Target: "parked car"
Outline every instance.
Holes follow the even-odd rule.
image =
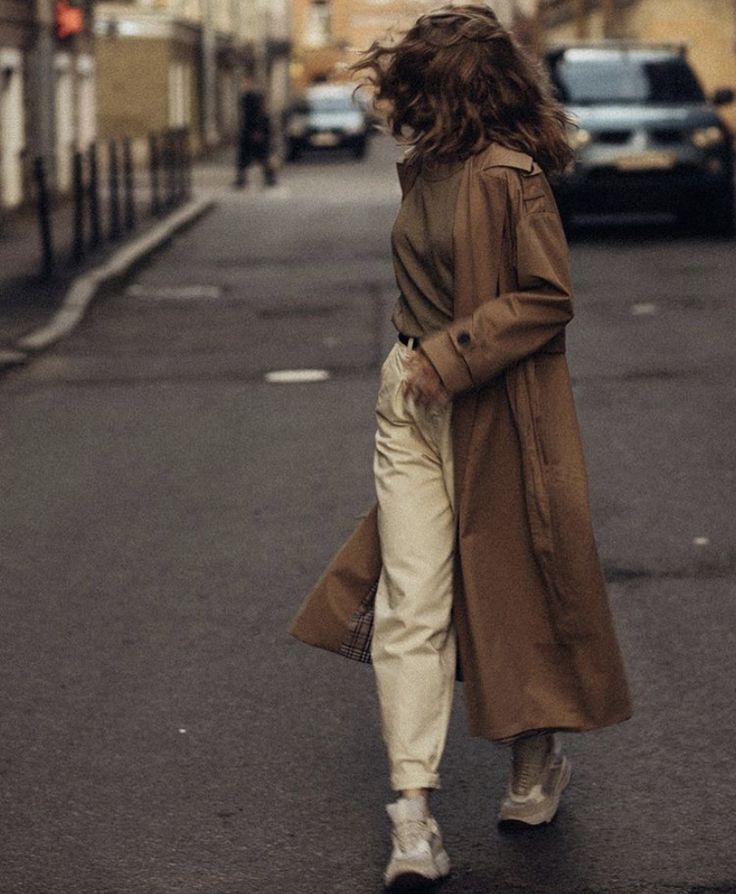
[[[575,168],[559,178],[555,186],[562,215],[568,222],[577,212],[624,211],[672,212],[687,224],[716,233],[731,233],[734,229],[734,160],[733,135],[715,109],[734,101],[734,90],[721,88],[709,101],[687,59],[685,47],[608,42],[597,45],[576,45],[552,50],[545,59],[559,96],[580,126],[569,135],[576,152]]]
[[[319,84],[310,87],[291,109],[286,122],[287,157],[292,160],[298,158],[306,149],[346,149],[351,151],[356,158],[361,158],[366,154],[371,123],[366,106],[353,96],[354,86],[338,84]]]

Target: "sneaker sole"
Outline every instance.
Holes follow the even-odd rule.
[[[550,823],[554,818],[557,812],[561,796],[570,781],[572,770],[571,764],[567,757],[563,756],[560,769],[554,789],[546,801],[531,809],[524,806],[517,808],[510,804],[502,804],[498,818],[498,824],[502,827],[511,827],[536,826]]]
[[[437,876],[426,875],[409,868],[405,871],[399,873],[389,882],[385,882],[385,891],[394,893],[395,892],[428,891],[444,880],[450,874],[450,860],[443,848],[434,858]]]
[[[425,876],[413,872],[401,873],[393,882],[385,887],[385,891],[391,894],[406,894],[406,892],[415,892],[430,891],[434,889],[440,880],[438,879],[431,879]]]

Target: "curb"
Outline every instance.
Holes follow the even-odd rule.
[[[59,307],[48,323],[17,340],[11,349],[0,351],[0,370],[25,363],[36,353],[46,349],[70,333],[82,320],[88,308],[103,286],[115,279],[123,277],[138,263],[151,254],[181,229],[194,222],[216,204],[214,197],[192,201],[169,216],[140,237],[125,244],[106,261],[76,278],[69,287]]]
[[[0,350],[0,372],[2,369],[23,364],[27,359],[28,355],[24,352],[15,350],[4,350]]]

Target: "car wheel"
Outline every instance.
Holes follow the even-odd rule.
[[[301,155],[301,150],[299,146],[293,143],[290,143],[287,150],[286,155],[287,161],[294,161],[298,160]]]
[[[736,212],[735,199],[733,191],[727,192],[726,195],[718,199],[714,204],[708,217],[707,222],[706,231],[714,235],[727,237],[732,236],[736,233]]]
[[[357,159],[361,159],[366,156],[367,148],[367,140],[364,139],[354,145],[352,150],[353,156]]]
[[[697,206],[690,206],[683,210],[680,216],[681,221],[687,228],[706,235],[727,237],[736,234],[736,202],[733,189],[725,188],[722,194],[700,201]]]

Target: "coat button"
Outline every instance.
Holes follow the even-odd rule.
[[[466,331],[463,331],[458,334],[457,339],[458,344],[462,345],[466,345],[470,342],[471,338],[470,334]]]

